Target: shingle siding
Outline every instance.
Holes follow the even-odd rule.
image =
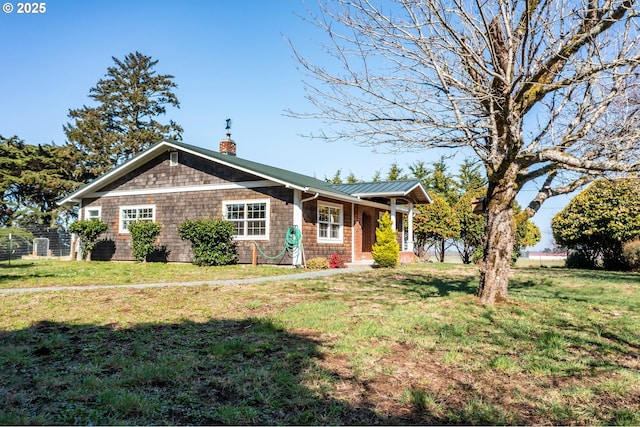
[[[227,200],[245,200],[270,198],[270,230],[269,241],[259,241],[261,249],[268,254],[275,254],[283,250],[285,230],[293,223],[293,190],[282,187],[263,187],[265,188],[182,192],[105,197],[88,199],[83,199],[83,207],[100,205],[102,220],[108,223],[109,229],[92,255],[92,259],[107,260],[133,260],[130,235],[119,232],[120,206],[155,205],[156,221],[162,224],[163,228],[156,242],[158,246],[166,248],[166,260],[172,262],[191,262],[193,258],[190,242],[181,240],[178,234],[178,228],[185,220],[206,217],[222,218],[222,201]],[[257,177],[220,165],[212,165],[208,162],[185,153],[180,153],[179,166],[169,166],[169,154],[165,153],[150,161],[111,185],[97,191],[129,190],[249,181]],[[239,240],[237,244],[241,263],[252,263],[252,242]],[[260,259],[260,263],[291,263],[291,258],[277,260]]]
[[[408,193],[404,197],[415,202],[430,199],[418,181],[375,183],[335,186],[308,176],[180,143],[164,141],[158,144],[118,168],[70,195],[63,202],[66,206],[80,202],[82,207],[100,206],[101,217],[109,227],[97,249],[93,251],[93,259],[118,260],[133,260],[129,233],[120,233],[120,207],[126,206],[155,205],[155,221],[162,224],[163,228],[156,244],[165,249],[166,261],[191,262],[193,258],[190,242],[181,241],[177,229],[185,220],[206,217],[220,218],[223,214],[223,201],[269,199],[269,240],[258,240],[261,251],[270,256],[280,253],[284,247],[286,231],[294,222],[294,192],[301,192],[302,206],[302,231],[305,258],[330,257],[332,253],[339,253],[346,262],[371,258],[371,245],[375,238],[375,229],[380,212],[387,210],[384,205],[397,194],[374,194],[368,200],[355,197],[351,192],[359,188],[370,192],[389,191]],[[343,223],[341,242],[321,242],[318,238],[318,203],[326,202],[342,207]],[[254,243],[248,240],[237,240],[240,263],[252,263]],[[276,261],[260,255],[257,262],[290,264],[294,261],[286,255]],[[170,165],[170,152],[178,152],[177,163]],[[402,228],[402,215],[397,213],[398,230]]]
[[[340,202],[326,198],[320,198],[309,201],[303,204],[303,226],[302,233],[304,237],[303,243],[306,260],[318,257],[329,257],[334,253],[338,253],[345,262],[351,262],[353,258],[351,249],[352,233],[352,203]],[[322,243],[317,240],[318,228],[317,223],[318,203],[324,202],[328,202],[334,205],[341,205],[343,210],[343,236],[342,243]],[[304,197],[310,196],[306,193]]]

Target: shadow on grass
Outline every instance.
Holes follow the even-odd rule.
[[[7,263],[0,263],[0,285],[7,282],[14,282],[18,279],[40,278],[49,277],[56,277],[54,273],[29,272],[29,269],[33,268],[35,264],[32,262],[28,263],[17,261],[19,262],[14,262],[10,265]]]
[[[511,280],[509,286],[511,295],[547,300],[574,302],[585,304],[592,304],[602,309],[606,307],[633,310],[637,302],[634,297],[629,299],[630,285],[640,289],[640,274],[636,273],[567,269],[518,269],[519,277]]]
[[[422,298],[445,297],[455,293],[462,294],[475,294],[477,291],[477,278],[469,277],[470,278],[442,277],[435,277],[431,275],[413,274],[407,274],[403,279],[398,282],[399,285],[405,288],[406,292],[410,293]]]
[[[104,326],[41,322],[23,330],[0,333],[0,424],[129,425],[176,424],[180,425],[245,424],[359,424],[363,425],[407,423],[407,419],[395,420],[380,416],[364,404],[357,406],[329,397],[328,392],[341,377],[319,366],[318,342],[309,337],[288,333],[268,321],[250,319],[246,320],[215,320],[205,323],[184,322],[179,324],[146,324],[122,328],[116,324]]]
[[[611,283],[636,283],[640,284],[640,273],[634,272],[626,272],[601,270],[570,269],[561,267],[546,268],[532,267],[518,267],[516,271],[536,276],[542,278],[548,277],[551,278],[570,278],[576,280],[581,280],[590,283],[596,282]]]

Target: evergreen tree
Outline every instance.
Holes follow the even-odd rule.
[[[557,243],[574,251],[572,262],[584,261],[573,265],[585,267],[596,267],[601,260],[606,269],[618,270],[628,268],[622,254],[622,247],[624,243],[640,237],[640,178],[626,178],[614,180],[601,179],[596,181],[571,200],[568,205],[553,218],[551,225],[554,237]]]
[[[436,247],[436,254],[440,262],[444,262],[444,258],[447,247],[446,243],[450,240],[459,237],[460,225],[455,211],[449,204],[444,197],[435,194],[432,195],[433,203],[429,204],[423,204],[417,206],[418,215],[414,218],[414,229],[416,242],[418,246],[423,246],[430,243]]]
[[[5,138],[0,135],[0,191],[2,195],[2,201],[0,205],[0,226],[14,225],[26,227],[37,225],[53,226],[61,209],[57,204],[64,194],[74,190],[81,184],[72,176],[73,166],[73,159],[68,154],[68,148],[45,144],[36,146],[27,144],[16,136]]]
[[[361,182],[362,181],[358,179],[353,172],[350,172],[346,179],[346,182],[350,184]]]
[[[76,157],[80,162],[80,173],[84,181],[92,180],[164,138],[181,139],[182,128],[170,119],[168,125],[157,122],[157,117],[166,114],[166,105],[179,108],[179,102],[173,91],[177,86],[173,81],[173,75],[157,75],[154,68],[158,62],[138,52],[128,54],[123,61],[113,57],[115,65],[108,68],[107,73],[90,91],[89,97],[97,104],[69,111],[69,118],[73,119],[73,123],[67,123],[64,128],[69,144],[77,150]]]
[[[430,172],[424,161],[416,161],[416,162],[408,166],[414,178],[420,180],[423,185],[428,189],[429,183],[429,178]]]
[[[437,162],[433,163],[433,168],[426,180],[427,184],[427,189],[431,192],[445,199],[447,203],[451,206],[457,201],[458,197],[455,180],[453,176],[448,173],[448,167],[444,155]]]
[[[375,262],[381,267],[394,267],[398,265],[399,261],[399,243],[397,242],[396,233],[393,231],[391,215],[386,211],[383,216],[378,221],[379,225],[376,229],[376,241],[373,245],[372,250],[372,256]]]
[[[407,180],[407,176],[408,175],[404,174],[403,170],[398,164],[395,160],[391,165],[387,175],[387,180],[389,181],[402,180]]]
[[[454,207],[454,210],[457,216],[460,227],[460,231],[459,235],[456,239],[455,245],[464,264],[469,264],[478,260],[482,254],[482,242],[485,226],[485,220],[484,216],[473,212],[472,203],[473,199],[486,196],[486,187],[480,187],[466,192],[458,201]]]
[[[343,180],[341,176],[341,169],[338,169],[332,178],[328,178],[326,175],[324,179],[325,181],[326,182],[332,184],[342,184]]]
[[[487,180],[482,174],[479,164],[469,159],[465,159],[460,165],[457,177],[457,185],[461,195],[476,189],[484,187],[487,185]]]

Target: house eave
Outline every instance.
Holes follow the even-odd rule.
[[[255,170],[232,161],[225,161],[223,156],[215,156],[192,149],[180,143],[163,140],[133,158],[71,194],[58,203],[60,206],[75,205],[81,204],[83,198],[98,197],[102,194],[98,190],[139,167],[162,152],[175,150],[182,151],[218,164],[258,177],[289,189],[298,190],[313,194],[317,193],[322,196],[346,202],[385,209],[389,209],[389,205],[365,199],[368,197],[380,197],[384,198],[401,197],[407,197],[416,187],[406,192],[386,193],[372,193],[350,194],[340,191],[333,191],[306,185],[301,185],[286,179],[282,179],[259,170]],[[427,199],[431,202],[429,195],[425,193]],[[163,190],[155,190],[161,192]]]

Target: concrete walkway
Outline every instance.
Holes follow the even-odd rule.
[[[23,288],[0,289],[0,294],[11,294],[62,291],[85,291],[106,289],[125,288],[142,289],[164,287],[176,287],[178,286],[187,287],[209,285],[215,286],[224,285],[232,285],[249,284],[265,282],[299,280],[324,277],[342,274],[354,273],[371,270],[371,266],[354,266],[342,269],[332,269],[312,271],[285,275],[238,279],[216,280],[209,280],[190,282],[156,283],[146,284],[101,285],[77,286],[59,286],[45,287]]]

